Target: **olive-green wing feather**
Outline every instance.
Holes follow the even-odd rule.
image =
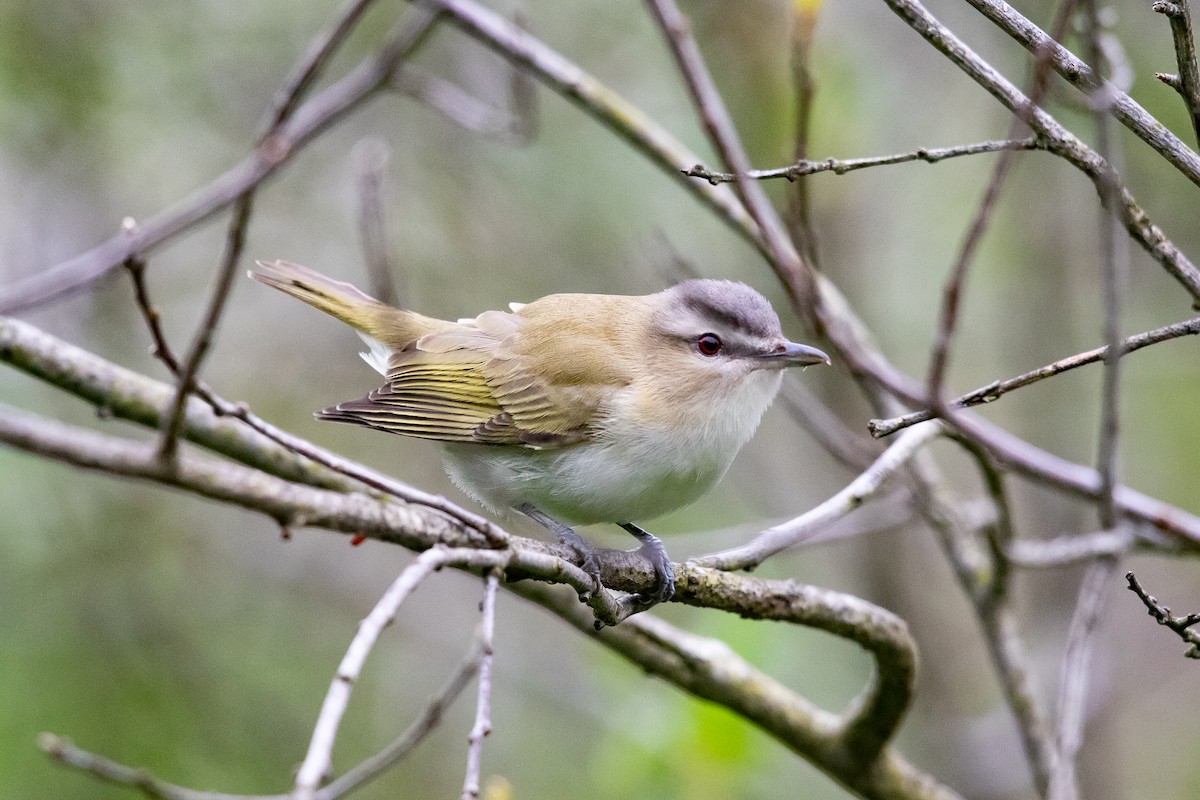
[[[444,441],[528,446],[534,448],[554,448],[581,442],[592,434],[593,409],[562,396],[553,386],[535,378],[523,367],[524,359],[513,351],[513,339],[520,321],[516,315],[493,311],[461,324],[456,330],[427,335],[389,358],[387,383],[358,400],[341,403],[317,414],[322,419],[354,423],[397,434]]]

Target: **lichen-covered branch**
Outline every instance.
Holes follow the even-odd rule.
[[[43,457],[108,474],[147,480],[266,514],[284,525],[309,525],[389,541],[420,552],[436,546],[469,548],[505,558],[507,579],[523,578],[566,583],[581,593],[591,586],[591,578],[568,560],[573,554],[558,545],[506,535],[499,551],[496,540],[436,509],[354,491],[337,476],[318,471],[315,478],[331,483],[328,488],[302,485],[253,467],[185,450],[167,467],[156,456],[153,442],[134,441],[48,420],[8,407],[0,409],[0,442]],[[833,775],[846,768],[841,760],[853,757],[862,769],[896,758],[886,747],[911,703],[917,655],[903,622],[889,613],[853,597],[791,582],[767,581],[687,565],[677,566],[677,600],[688,604],[729,611],[748,618],[782,621],[818,628],[855,641],[870,652],[878,664],[874,680],[840,723],[836,751],[806,751],[818,766]],[[99,406],[123,410],[126,418],[152,425],[163,415],[171,388],[145,379],[104,374],[111,365],[10,319],[0,324],[0,358],[45,378],[66,384]],[[299,458],[274,441],[239,426],[235,419],[217,418],[201,401],[192,399],[180,433],[188,440],[213,445],[218,452],[228,451],[244,462],[271,465],[301,480],[310,476],[290,459]],[[653,584],[653,567],[635,552],[602,551],[604,585],[623,591],[636,591]],[[614,622],[620,607],[593,608],[596,617]],[[487,568],[472,563],[464,567],[481,573]],[[899,796],[877,793],[873,787],[864,797]],[[88,379],[69,374],[73,370],[98,378]],[[572,609],[580,604],[567,594]]]

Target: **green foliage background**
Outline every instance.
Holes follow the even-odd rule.
[[[249,793],[283,792],[302,755],[325,688],[357,622],[409,557],[396,549],[304,529],[286,543],[268,520],[159,489],[97,477],[0,449],[0,797],[125,798],[136,796],[50,764],[34,747],[42,729],[184,785]],[[403,96],[385,96],[310,147],[260,193],[247,250],[251,258],[287,258],[363,283],[352,150],[364,136],[380,138],[392,152],[385,189],[390,239],[406,304],[450,318],[556,291],[645,292],[660,287],[669,244],[706,276],[746,279],[786,308],[776,282],[753,252],[624,145],[556,96],[541,90],[541,135],[521,150],[465,131]],[[127,215],[140,219],[182,199],[248,151],[276,88],[336,3],[10,0],[0,5],[0,280],[10,283],[107,238]],[[845,793],[757,730],[640,674],[515,598],[503,596],[499,607],[493,735],[485,745],[484,775],[502,776],[519,798],[839,798]],[[910,620],[925,662],[917,706],[900,743],[907,756],[973,798],[1028,797],[1028,777],[968,609],[927,530],[904,524],[884,534],[790,554],[766,571],[861,594]],[[1036,152],[1022,157],[970,280],[949,384],[962,391],[1099,344],[1101,333],[1096,201],[1090,184],[1064,163]],[[886,354],[915,375],[924,371],[939,292],[993,161],[981,157],[809,178],[822,264],[873,327]],[[818,88],[811,155],[854,157],[1003,137],[1007,113],[874,0],[838,0],[822,9],[813,58]],[[262,417],[420,486],[462,500],[443,477],[432,445],[315,423],[310,412],[374,385],[351,332],[245,280],[239,284],[204,377],[226,397],[247,400]],[[1194,715],[1195,667],[1120,586],[1112,589],[1094,686],[1091,734],[1081,769],[1087,798],[1200,795]],[[397,734],[458,661],[477,619],[478,581],[447,573],[420,589],[369,663],[335,753],[343,770]],[[700,503],[654,524],[678,559],[726,546],[822,500],[850,478],[777,408],[721,486]],[[662,43],[638,2],[524,0],[531,30],[666,125],[713,163]],[[790,161],[793,105],[788,68],[789,3],[749,0],[685,4],[756,165]],[[1178,340],[1127,360],[1122,474],[1131,485],[1198,513],[1197,342]],[[660,613],[688,629],[719,638],[813,700],[837,709],[861,687],[870,667],[864,654],[827,636],[670,607]],[[1008,397],[982,413],[1059,454],[1085,463],[1094,460],[1099,371],[1075,373]],[[163,377],[124,280],[27,315],[31,321],[120,363]],[[148,278],[172,341],[181,347],[199,319],[224,228],[212,222],[152,256]],[[1143,3],[1118,3],[1115,32],[1137,77],[1130,94],[1190,142],[1181,102],[1151,76],[1174,65],[1167,25]],[[413,757],[358,796],[454,797],[459,791],[472,703],[466,698]],[[1196,189],[1140,143],[1125,137],[1129,185],[1151,216],[1191,256],[1199,258]],[[1050,692],[1079,573],[1059,569],[1018,578],[1026,630],[1043,686]],[[442,29],[416,62],[486,100],[504,97],[507,75],[498,59],[458,33]],[[1125,329],[1131,333],[1187,317],[1185,296],[1143,252],[1133,251]],[[1016,481],[1021,535],[1039,537],[1094,529],[1097,521],[1063,497]],[[1023,82],[1028,57],[961,4],[947,0],[930,6],[1009,76]],[[3,401],[106,429],[79,403],[5,369],[0,384]],[[1134,559],[1146,585],[1180,609],[1200,610],[1200,583],[1193,564]],[[840,369],[804,375],[856,431],[870,415]],[[372,52],[404,5],[386,1],[373,10],[330,75]],[[1051,108],[1066,124],[1090,136],[1087,114],[1063,92]],[[978,486],[950,449],[940,453],[968,494]],[[1045,3],[1017,4],[1045,25]]]

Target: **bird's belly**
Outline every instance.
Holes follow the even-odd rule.
[[[456,485],[496,512],[528,503],[566,523],[631,522],[650,519],[692,502],[709,489],[726,470],[734,454],[721,448],[681,453],[679,448],[652,441],[641,440],[627,443],[592,442],[560,450],[546,450],[466,444],[445,446],[445,467]]]

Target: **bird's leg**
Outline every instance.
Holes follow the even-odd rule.
[[[648,592],[639,592],[639,596],[651,604],[671,601],[675,592],[675,577],[671,561],[660,539],[647,531],[632,523],[618,523],[621,527],[633,535],[642,543],[638,551],[649,559],[654,568],[656,581],[652,590]]]
[[[570,527],[548,515],[530,503],[524,503],[515,509],[530,518],[555,534],[560,542],[575,552],[579,562],[579,566],[595,580],[595,591],[602,590],[599,561],[591,545]],[[585,602],[590,599],[590,593],[580,596]]]

